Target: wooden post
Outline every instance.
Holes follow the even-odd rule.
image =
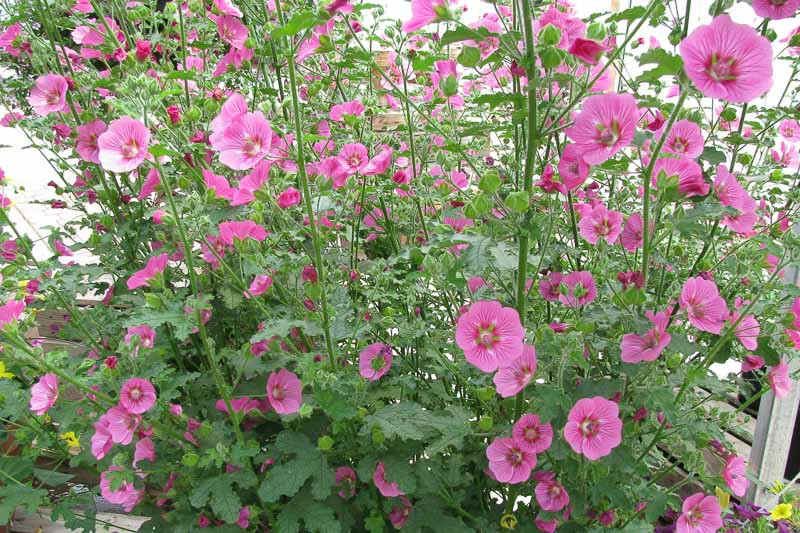
[[[777,399],[771,390],[761,398],[749,463],[749,467],[763,487],[751,484],[744,498],[748,501],[769,509],[778,503],[777,495],[767,490],[777,481],[784,482],[784,475],[800,400],[800,381],[795,381],[792,391],[783,399]],[[786,268],[785,279],[787,283],[797,285],[800,272],[797,266],[793,265]],[[789,363],[790,374],[800,368],[800,361],[796,359]]]

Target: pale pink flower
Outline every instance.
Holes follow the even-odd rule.
[[[697,124],[687,119],[681,119],[673,124],[664,142],[663,151],[688,157],[694,159],[700,156],[703,152],[703,132]],[[658,141],[664,133],[664,128],[662,128],[653,135],[653,141]]]
[[[600,239],[604,239],[608,244],[614,244],[622,231],[622,223],[623,217],[622,213],[607,209],[603,204],[597,204],[590,212],[581,217],[578,226],[582,237],[591,244],[596,244]]]
[[[132,465],[135,469],[141,460],[146,460],[150,462],[155,462],[156,458],[154,442],[151,437],[148,437],[138,440],[135,446],[134,457]]]
[[[139,167],[148,155],[148,146],[150,138],[150,133],[147,127],[138,120],[128,117],[123,117],[112,122],[107,130],[98,137],[99,159],[103,168],[110,171],[119,173],[131,171]]]
[[[382,343],[373,343],[366,347],[360,354],[359,363],[360,375],[365,379],[369,381],[377,381],[387,373],[391,367],[392,361],[392,350],[389,345]]]
[[[528,451],[514,438],[497,437],[486,449],[486,455],[489,461],[489,470],[500,483],[518,484],[528,480],[532,470],[537,464],[536,454]]]
[[[744,204],[748,196],[749,196],[733,174],[729,171],[725,165],[721,164],[716,167],[716,175],[713,186],[715,193],[723,206],[736,207]]]
[[[103,459],[113,446],[113,440],[110,433],[108,417],[104,414],[94,424],[95,432],[91,438],[91,454],[98,460]]]
[[[760,333],[760,326],[754,315],[750,314],[741,319],[734,332],[735,336],[744,347],[748,350],[756,350],[758,343],[758,337]],[[739,320],[740,313],[733,311],[728,321],[732,324]]]
[[[524,345],[521,354],[509,363],[500,366],[493,379],[497,391],[502,397],[506,398],[514,396],[526,387],[532,380],[537,367],[537,360],[534,346],[530,345]]]
[[[629,252],[633,252],[643,246],[643,221],[641,215],[638,213],[634,213],[629,216],[620,235],[620,243],[625,250]]]
[[[708,195],[711,186],[704,179],[700,165],[692,159],[684,156],[679,158],[669,157],[658,158],[654,165],[652,175],[652,184],[659,188],[666,188],[670,185],[676,185],[680,194],[686,197]]]
[[[635,99],[631,94],[608,93],[591,96],[584,101],[581,112],[574,117],[574,124],[565,130],[566,134],[575,144],[587,164],[593,165],[600,164],[611,158],[623,148],[632,142],[634,135],[638,118],[638,112]]]
[[[597,65],[601,56],[609,49],[601,43],[590,39],[585,39],[581,37],[577,37],[571,44],[568,50],[569,53],[585,63],[592,65]]]
[[[252,59],[254,54],[253,50],[249,48],[238,49],[232,47],[218,62],[212,75],[214,77],[220,76],[231,70],[231,66],[235,70],[241,68],[245,61],[248,61]]]
[[[0,329],[4,328],[9,324],[16,323],[19,319],[22,313],[26,309],[26,304],[24,300],[17,301],[15,300],[10,300],[1,306],[0,307]]]
[[[344,499],[349,499],[355,495],[355,486],[357,482],[356,472],[350,466],[343,466],[337,468],[335,472],[335,485],[341,488],[338,493],[339,496]]]
[[[731,102],[748,102],[760,96],[771,88],[773,82],[772,75],[772,46],[766,38],[760,35],[749,25],[734,23],[726,13],[714,18],[710,25],[700,25],[686,38],[680,44],[680,53],[683,59],[686,73],[694,84],[706,97],[722,99]]]
[[[458,318],[456,329],[456,343],[464,351],[466,360],[484,372],[493,372],[499,367],[511,362],[522,353],[525,332],[520,322],[519,315],[515,309],[503,307],[498,301],[478,301],[471,305],[469,310]]]
[[[211,18],[216,22],[218,33],[221,39],[229,44],[236,49],[241,49],[245,48],[245,41],[247,40],[249,32],[247,27],[239,21],[239,19],[231,15],[222,15]]]
[[[256,276],[250,285],[248,291],[244,292],[244,297],[248,299],[251,297],[257,297],[264,293],[272,286],[273,282],[272,278],[268,275],[262,274]]]
[[[700,277],[688,278],[684,285],[679,300],[680,307],[686,311],[691,324],[701,330],[716,334],[720,333],[728,314],[727,306],[724,300],[719,294],[718,288],[714,282]]]
[[[569,505],[570,498],[563,486],[556,479],[555,472],[549,471],[547,472],[537,472],[534,476],[538,481],[535,488],[535,494],[536,500],[543,511],[556,512]]]
[[[20,23],[17,22],[7,27],[0,36],[0,47],[7,53],[15,57],[19,57],[23,51],[30,53],[30,42],[24,40]]]
[[[302,384],[296,374],[284,368],[277,372],[272,372],[269,376],[267,386],[267,392],[270,403],[277,414],[290,414],[298,412],[302,403]]]
[[[405,493],[399,489],[398,483],[395,481],[389,482],[386,477],[385,466],[383,462],[378,462],[373,475],[373,482],[383,496],[388,498],[393,497],[403,496]]]
[[[235,4],[232,0],[214,0],[213,4],[215,9],[223,14],[242,18],[243,14],[239,8]]]
[[[790,18],[794,16],[800,6],[800,0],[753,0],[751,4],[753,9],[758,16],[775,20]]]
[[[776,398],[781,399],[786,397],[792,391],[792,381],[789,375],[789,367],[783,360],[777,365],[773,366],[770,370],[767,375],[769,383]]]
[[[734,495],[740,498],[744,496],[749,485],[749,481],[746,477],[746,463],[744,458],[736,455],[731,455],[726,459],[726,463],[722,473],[722,475],[731,491]]]
[[[791,119],[785,119],[780,123],[779,127],[779,131],[781,135],[786,141],[793,142],[800,142],[800,124],[797,120]]]
[[[575,145],[570,143],[565,146],[558,164],[558,169],[561,180],[568,190],[574,190],[580,187],[586,180],[590,171],[590,166],[586,163],[581,155],[581,150]]]
[[[742,362],[741,372],[749,372],[763,367],[765,363],[763,358],[759,356],[755,355],[745,355],[745,356]]]
[[[68,84],[66,80],[63,76],[55,74],[47,74],[37,78],[35,85],[32,89],[28,100],[36,113],[41,116],[46,116],[52,113],[60,112],[67,109],[66,96],[68,88]]]
[[[540,514],[534,519],[534,523],[538,530],[547,533],[554,533],[558,526],[558,519],[549,520],[545,520]]]
[[[412,15],[411,19],[405,22],[402,27],[402,31],[406,33],[412,33],[431,23],[444,18],[447,14],[447,10],[448,0],[412,0],[411,5]]]
[[[346,116],[358,117],[364,113],[365,109],[364,105],[359,100],[355,100],[340,104],[332,105],[329,115],[331,120],[338,122],[343,122]]]
[[[512,435],[520,446],[530,452],[537,454],[543,453],[550,448],[553,438],[553,431],[551,423],[542,424],[538,415],[532,414],[524,414],[514,425],[512,431]]]
[[[391,147],[387,145],[383,145],[379,153],[373,157],[365,167],[361,170],[361,174],[365,176],[379,175],[384,173],[391,165],[393,152]]]
[[[168,253],[163,253],[150,258],[144,268],[134,273],[127,281],[127,288],[131,290],[148,285],[150,281],[165,270],[168,260]]]
[[[121,406],[114,406],[108,410],[105,416],[107,421],[107,426],[113,443],[126,445],[131,443],[134,435],[141,422],[141,416],[137,414],[129,412]]]
[[[272,146],[273,133],[270,124],[261,112],[248,113],[236,115],[220,133],[214,134],[210,137],[212,147],[220,152],[220,162],[233,170],[246,170],[254,167],[269,154]]]
[[[253,239],[260,242],[264,240],[267,236],[266,230],[260,225],[251,220],[243,221],[232,221],[220,223],[219,227],[220,239],[223,243],[232,246],[235,240],[244,241],[247,239]]]
[[[106,124],[102,120],[98,119],[83,125],[81,125],[76,128],[78,135],[76,143],[76,151],[83,160],[91,163],[100,164],[98,141],[99,136],[106,131]]]
[[[230,201],[233,199],[235,189],[231,187],[229,182],[225,177],[215,174],[207,169],[202,169],[202,173],[205,185],[209,190],[213,191],[216,197]]]
[[[676,533],[716,533],[723,525],[720,506],[716,497],[712,495],[706,496],[703,492],[698,492],[685,499],[682,506],[682,514],[678,519],[676,525]]]
[[[138,197],[139,200],[144,200],[153,193],[160,184],[160,175],[157,169],[154,166],[148,173],[143,184]]]
[[[29,405],[30,409],[37,415],[41,415],[47,412],[55,403],[58,397],[58,379],[56,375],[51,373],[46,373],[31,387],[31,396]]]
[[[619,415],[619,408],[617,403],[598,396],[591,398],[584,398],[578,401],[570,411],[564,430],[564,436],[566,441],[576,453],[585,455],[588,460],[596,460],[607,455],[621,443],[623,425]]]
[[[148,379],[136,378],[131,378],[124,383],[120,391],[119,404],[130,413],[141,414],[152,408],[156,402],[156,394],[155,389]]]
[[[358,173],[367,168],[369,161],[367,148],[363,144],[357,143],[348,143],[343,146],[337,158],[344,164],[348,176]]]
[[[559,272],[551,272],[548,277],[540,281],[539,286],[539,294],[546,300],[552,302],[558,301],[560,296],[560,285],[563,278],[563,274]]]
[[[213,147],[221,141],[221,136],[234,120],[245,115],[248,111],[247,103],[242,95],[238,93],[232,93],[222,106],[219,114],[211,121],[210,126],[211,134],[209,137],[209,141]]]
[[[564,305],[571,307],[580,307],[592,302],[596,297],[597,293],[595,281],[591,273],[587,271],[577,271],[569,274],[562,279],[561,283],[567,287],[567,294],[559,293],[559,301]]]
[[[669,344],[671,340],[671,335],[665,331],[669,320],[669,315],[664,312],[654,313],[648,310],[645,314],[654,326],[642,335],[631,333],[623,335],[621,343],[621,358],[623,362],[630,363],[638,363],[644,361],[655,361]]]
[[[751,232],[758,219],[756,212],[757,206],[756,201],[745,192],[745,196],[741,199],[741,203],[737,205],[731,206],[739,212],[736,214],[723,213],[722,225],[728,228],[732,231],[739,234],[745,234]]]
[[[136,505],[143,499],[145,490],[143,489],[135,489],[134,484],[128,481],[123,481],[116,490],[112,490],[111,485],[110,472],[118,470],[122,470],[122,468],[112,464],[107,471],[101,473],[100,486],[101,495],[108,501],[122,506],[125,512],[131,512]]]
[[[134,339],[135,336],[138,340],[136,351],[137,354],[139,347],[151,348],[154,346],[155,332],[149,325],[142,325],[138,326],[133,326],[128,328],[124,340],[125,344],[130,344]]]
[[[282,209],[286,209],[290,207],[295,206],[300,204],[302,200],[302,196],[299,190],[293,187],[289,187],[281,193],[278,197],[276,201],[278,206]]]

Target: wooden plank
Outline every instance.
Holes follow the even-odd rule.
[[[50,520],[51,510],[43,507],[38,512],[23,516],[16,516],[10,531],[14,533],[35,533],[39,532],[52,533],[74,533],[82,530],[66,528],[62,520],[54,522]],[[137,531],[148,518],[140,516],[101,512],[96,514],[97,521],[95,531],[99,533],[116,533],[122,531]]]

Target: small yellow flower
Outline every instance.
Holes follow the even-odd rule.
[[[783,491],[784,487],[784,485],[782,481],[779,480],[774,482],[774,484],[770,487],[769,491],[774,494],[779,494]]]
[[[0,379],[4,378],[9,379],[14,377],[14,374],[6,371],[6,368],[4,362],[0,361]]]
[[[775,521],[789,519],[792,517],[792,505],[787,503],[783,503],[778,505],[772,509],[770,515],[772,520]]]
[[[730,503],[730,494],[719,487],[715,487],[715,493],[721,508],[724,510],[728,508]]]
[[[67,443],[69,447],[79,447],[80,445],[79,440],[75,433],[71,431],[64,433],[58,436]]]
[[[515,529],[518,522],[516,518],[513,514],[504,514],[500,520],[500,524],[502,528],[511,530]]]

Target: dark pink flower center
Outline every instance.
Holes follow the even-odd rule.
[[[611,231],[611,225],[609,219],[602,219],[602,220],[595,222],[594,226],[593,226],[596,234],[604,237],[609,235]]]
[[[282,400],[286,397],[286,393],[285,389],[281,386],[280,385],[276,385],[272,390],[272,395],[274,399],[278,400]]]
[[[352,168],[357,168],[361,166],[362,162],[362,157],[358,154],[357,153],[350,155],[347,159],[347,161],[348,165]]]
[[[132,400],[137,401],[141,398],[142,394],[140,389],[138,388],[133,388],[129,391],[129,395]]]
[[[688,150],[688,142],[684,139],[680,137],[676,137],[672,143],[672,147],[675,152],[684,153]]]
[[[556,485],[555,483],[550,486],[548,490],[548,494],[551,499],[556,499],[560,497],[561,495],[561,488],[557,483]]]
[[[599,421],[596,419],[587,417],[579,424],[579,429],[584,438],[594,437],[599,433],[600,425]]]
[[[46,93],[46,102],[51,105],[54,105],[60,102],[61,96],[59,90],[53,89]]]
[[[722,58],[715,53],[711,56],[709,64],[707,67],[707,74],[716,82],[734,81],[737,77],[736,68],[736,62],[734,58]]]
[[[523,462],[523,453],[517,448],[511,448],[506,455],[506,459],[509,464],[516,466]]]
[[[697,527],[702,521],[704,517],[703,512],[697,507],[693,507],[686,515],[686,519],[688,524],[693,527]]]
[[[540,437],[539,431],[537,427],[532,426],[525,429],[524,437],[526,441],[533,442],[537,441]]]
[[[121,145],[121,153],[125,159],[132,159],[137,157],[139,153],[139,146],[135,139],[131,139]]]
[[[608,127],[598,124],[597,126],[596,141],[604,146],[611,147],[615,145],[619,139],[619,124],[615,119]]]
[[[482,325],[478,327],[475,340],[476,344],[487,349],[493,348],[500,339],[494,332],[495,326],[493,323],[488,325]]]
[[[569,173],[574,174],[578,174],[579,172],[579,166],[577,162],[573,161],[567,165],[567,169]]]
[[[262,141],[259,137],[254,137],[246,136],[244,139],[244,143],[242,147],[242,152],[246,155],[253,157],[258,155],[261,151],[262,147]]]

